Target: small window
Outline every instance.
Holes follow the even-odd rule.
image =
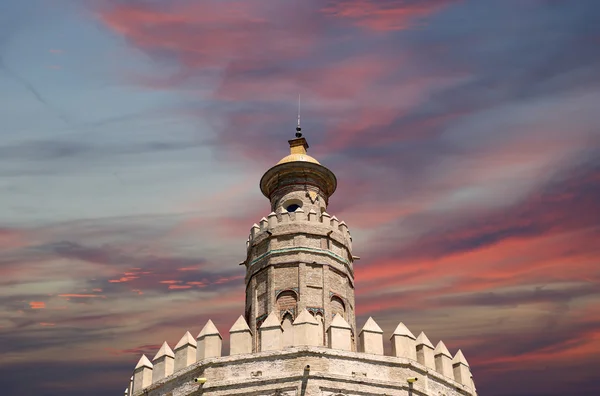
[[[299,208],[301,207],[297,204],[292,204],[288,206],[287,206],[286,210],[289,212],[294,212]]]
[[[294,213],[297,209],[302,207],[303,206],[303,202],[301,200],[297,199],[290,199],[283,202],[282,207],[286,210],[291,213]]]

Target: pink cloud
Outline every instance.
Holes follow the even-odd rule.
[[[193,287],[190,285],[169,285],[168,289],[188,289]]]
[[[351,20],[356,26],[370,30],[383,32],[397,30],[404,30],[415,27],[425,18],[458,1],[455,0],[418,0],[410,2],[399,0],[386,1],[384,0],[337,0],[329,3],[329,5],[322,9],[323,13],[339,18]]]

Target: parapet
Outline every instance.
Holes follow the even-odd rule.
[[[297,317],[291,330],[293,334],[293,344],[285,348],[281,342],[283,330],[276,312],[271,312],[259,330],[260,347],[258,352],[253,352],[253,341],[250,330],[243,316],[239,317],[230,329],[230,356],[221,356],[221,336],[213,322],[209,320],[198,336],[198,343],[187,331],[173,352],[165,341],[154,358],[154,365],[143,355],[133,371],[132,384],[128,384],[128,396],[135,396],[145,394],[163,394],[149,392],[177,379],[183,375],[187,378],[191,370],[196,370],[208,364],[213,365],[223,362],[232,362],[256,360],[264,355],[269,361],[292,350],[315,355],[318,359],[336,359],[343,355],[344,359],[356,362],[355,367],[362,367],[368,362],[376,369],[378,364],[402,368],[404,374],[421,379],[425,386],[444,386],[455,391],[455,395],[475,396],[476,392],[469,365],[462,351],[458,350],[453,357],[444,343],[440,340],[435,348],[423,332],[417,337],[401,322],[390,336],[392,355],[384,356],[383,332],[373,318],[369,318],[360,332],[359,352],[353,352],[354,341],[349,326],[342,316],[336,315],[327,331],[329,341],[327,346],[320,346],[316,339],[318,332],[317,322],[307,310],[303,310]],[[338,376],[340,368],[336,366],[334,374]],[[356,376],[357,371],[352,371],[348,376]],[[351,362],[346,367],[354,367]],[[199,353],[195,353],[197,344]]]
[[[334,216],[330,216],[327,212],[319,213],[312,209],[307,213],[301,208],[297,208],[295,212],[290,212],[283,210],[279,213],[272,212],[251,227],[249,236],[246,242],[247,256],[245,263],[248,267],[267,253],[266,247],[262,249],[256,248],[269,238],[289,235],[306,235],[315,239],[324,238],[331,241],[331,245],[326,247],[318,245],[313,246],[307,242],[305,248],[315,251],[331,251],[335,257],[349,265],[355,260],[352,254],[352,238],[345,222],[339,220]],[[270,245],[268,250],[274,250],[281,247],[274,245]]]

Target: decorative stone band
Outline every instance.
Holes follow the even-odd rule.
[[[349,266],[349,261],[334,253],[328,250],[316,248],[302,247],[291,247],[289,248],[285,248],[270,250],[254,259],[248,264],[251,266],[260,261],[270,256],[279,254],[298,253],[304,252],[307,253],[314,253],[323,254],[331,257]]]
[[[462,352],[458,351],[453,358],[443,342],[439,342],[435,350],[426,335],[422,333],[416,338],[404,324],[400,323],[392,335],[392,357],[384,357],[383,332],[373,319],[369,318],[359,333],[360,352],[351,352],[353,357],[362,361],[373,360],[378,355],[386,359],[398,358],[389,363],[404,364],[427,377],[435,373],[435,378],[442,378],[463,395],[476,395],[475,387],[469,365]],[[221,337],[214,323],[209,321],[199,335],[198,345],[203,352],[199,353],[196,363],[195,339],[187,332],[176,347],[174,355],[165,342],[154,359],[154,365],[143,355],[135,369],[129,396],[143,395],[142,390],[154,389],[155,385],[171,381],[176,377],[189,370],[190,366],[196,366],[213,362],[227,361],[227,356],[221,357]],[[276,312],[271,312],[259,326],[261,352],[252,353],[252,334],[243,316],[239,317],[230,330],[230,355],[244,355],[246,360],[268,352],[284,354],[289,350],[284,348],[281,323]],[[318,323],[308,309],[303,309],[293,323],[293,342],[289,347],[313,346],[323,350],[319,343]],[[341,315],[336,315],[327,330],[328,348],[333,353],[352,350],[353,340],[350,327]],[[173,354],[175,362],[173,371]]]

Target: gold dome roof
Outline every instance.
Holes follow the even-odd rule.
[[[320,164],[316,159],[311,156],[307,154],[295,153],[293,153],[281,159],[276,165],[292,162],[300,161],[313,163],[317,164],[321,165]]]

